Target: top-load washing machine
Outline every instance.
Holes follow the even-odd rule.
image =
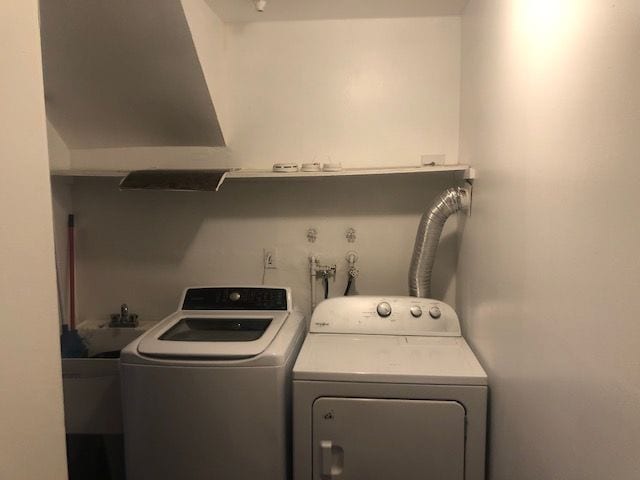
[[[189,288],[184,292],[178,310],[126,347],[121,354],[122,393],[127,479],[132,480],[256,480],[285,480],[290,474],[291,369],[304,337],[306,327],[303,316],[292,309],[291,290],[284,288],[246,287]]]
[[[462,336],[457,315],[451,307],[440,301],[410,297],[353,296],[327,300],[318,305],[312,317],[309,332],[293,369],[294,480],[425,480],[484,480],[487,376]]]

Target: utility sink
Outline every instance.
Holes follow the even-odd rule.
[[[136,328],[109,328],[109,322],[88,320],[78,325],[78,332],[88,347],[90,358],[62,358],[62,365],[66,434],[101,434],[105,435],[122,433],[122,416],[120,394],[119,367],[119,356],[120,350],[156,323],[151,321],[140,322]]]
[[[85,342],[89,351],[89,357],[108,358],[118,358],[120,350],[130,343],[156,323],[149,321],[140,322],[137,327],[119,328],[109,327],[109,322],[105,321],[101,321],[87,320],[78,325],[78,332]]]

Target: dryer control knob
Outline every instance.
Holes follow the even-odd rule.
[[[377,313],[382,317],[386,317],[390,316],[392,312],[391,305],[387,302],[380,302],[377,306]]]
[[[415,305],[410,308],[410,312],[413,317],[418,318],[422,316],[422,310],[420,306]]]
[[[432,306],[429,310],[429,314],[433,319],[437,319],[441,317],[441,312],[440,308],[436,306]]]
[[[234,302],[239,300],[240,298],[240,294],[237,292],[232,292],[229,296],[230,300],[234,301]]]

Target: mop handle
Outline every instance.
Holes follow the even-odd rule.
[[[74,232],[74,215],[70,214],[68,217],[68,235],[69,267],[69,330],[75,330],[75,255]]]

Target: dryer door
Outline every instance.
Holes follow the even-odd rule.
[[[387,480],[395,478],[406,480],[463,480],[464,472],[465,425],[465,410],[461,404],[451,401],[343,398],[323,397],[313,403],[313,480]]]

